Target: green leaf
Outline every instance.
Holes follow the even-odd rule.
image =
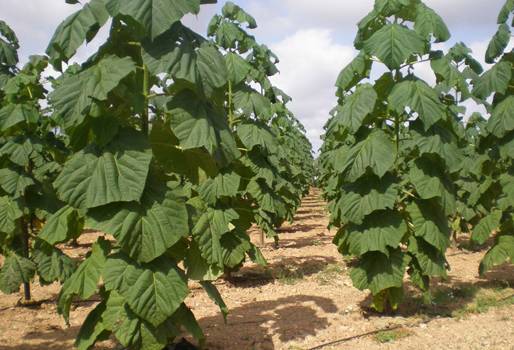
[[[200,217],[193,228],[192,233],[193,238],[198,245],[202,256],[210,264],[217,264],[220,268],[223,267],[223,259],[220,240],[224,234],[231,231],[231,222],[239,217],[237,213],[233,209],[227,210],[220,210],[208,208]]]
[[[85,41],[90,42],[94,37],[100,28],[105,24],[109,17],[109,15],[106,9],[104,0],[92,0],[85,4],[83,8],[71,15],[59,25],[50,41],[46,51],[49,56],[52,63],[59,71],[63,62],[68,62],[69,59],[74,56],[77,50]]]
[[[389,257],[380,252],[370,252],[361,257],[357,266],[351,270],[350,275],[355,287],[361,290],[370,289],[373,295],[376,295],[382,291],[392,287],[401,288],[403,284],[403,279],[406,267],[410,258],[399,249],[396,249],[390,252]]]
[[[81,124],[87,114],[92,106],[94,101],[104,101],[108,99],[109,93],[117,87],[123,79],[136,70],[136,65],[130,57],[121,58],[114,56],[106,56],[93,66],[76,74],[65,74],[59,84],[49,96],[49,100],[55,109],[55,113],[62,118],[65,128],[67,128]]]
[[[110,243],[101,238],[93,245],[91,253],[80,265],[78,268],[64,284],[59,295],[58,308],[59,313],[63,315],[67,323],[69,319],[69,314],[72,297],[76,295],[83,299],[87,299],[94,295],[97,291],[102,272],[106,263],[108,254],[110,249]]]
[[[64,206],[50,217],[38,236],[41,239],[52,245],[68,241],[75,237],[77,237],[82,233],[83,225],[83,220],[75,208],[68,206]]]
[[[436,92],[427,84],[421,80],[406,80],[396,85],[393,90],[388,99],[391,109],[402,115],[405,111],[406,107],[417,113],[419,117],[423,122],[426,130],[439,121],[446,119],[445,105],[441,103]]]
[[[389,247],[395,249],[398,247],[403,237],[407,232],[407,226],[403,218],[398,212],[389,210],[376,212],[368,216],[363,224],[359,225],[351,224],[347,225],[345,229],[347,237],[346,240],[350,254],[357,256],[361,256],[368,252],[380,252],[388,256],[389,254]]]
[[[226,64],[228,72],[228,76],[231,82],[235,86],[246,80],[246,78],[251,71],[252,67],[249,63],[237,54],[233,52],[228,52],[225,57]]]
[[[0,178],[2,179],[1,188],[11,195],[16,198],[23,196],[27,187],[34,185],[35,183],[33,179],[20,172],[15,171],[10,168],[4,168],[0,170]]]
[[[21,284],[24,283],[30,283],[36,271],[36,265],[31,260],[13,253],[8,255],[5,259],[2,267],[0,270],[0,289],[3,293],[10,294],[18,292]]]
[[[252,150],[255,146],[260,146],[270,154],[275,154],[278,150],[278,146],[276,138],[276,135],[274,135],[272,130],[263,123],[256,121],[251,121],[251,120],[240,124],[237,128],[237,134],[241,140],[241,141],[248,150]]]
[[[507,47],[510,41],[511,37],[511,32],[509,26],[506,24],[501,24],[498,30],[493,37],[489,44],[487,49],[485,58],[486,62],[490,64],[494,63],[496,58],[502,55],[504,51]]]
[[[94,346],[95,342],[101,339],[105,339],[107,335],[106,329],[101,316],[105,313],[106,307],[105,302],[101,302],[89,313],[82,325],[80,329],[75,342],[75,346],[80,350],[87,350]]]
[[[510,235],[500,235],[497,239],[495,244],[486,254],[480,265],[479,269],[480,275],[482,275],[493,267],[507,262],[514,262],[514,236]]]
[[[422,37],[413,30],[399,24],[387,24],[372,35],[369,39],[365,41],[363,49],[368,55],[377,57],[391,70],[399,68],[410,57],[414,54],[425,54],[427,50],[427,46]]]
[[[442,252],[430,245],[420,238],[412,237],[409,241],[408,249],[410,253],[414,256],[420,267],[423,274],[427,276],[443,277],[447,277],[446,267],[447,263],[444,255],[444,251]]]
[[[65,281],[72,275],[76,267],[75,261],[58,249],[38,240],[34,247],[32,259],[36,263],[40,284],[50,284],[57,280],[62,283]]]
[[[267,119],[272,116],[272,106],[270,100],[252,88],[245,85],[245,86],[239,88],[234,92],[233,97],[233,103],[236,111],[237,110],[241,109],[246,116],[249,117],[253,114],[254,116],[259,117],[262,121],[262,118]]]
[[[351,88],[364,78],[369,77],[369,73],[371,69],[372,62],[367,56],[364,52],[360,52],[359,55],[354,58],[353,61],[344,68],[339,75],[337,80],[336,85],[340,89],[345,91]]]
[[[115,17],[120,15],[124,17],[130,17],[142,26],[146,32],[153,40],[166,31],[175,23],[181,20],[183,16],[189,13],[196,14],[200,11],[200,0],[134,0],[130,1],[120,0],[108,0],[107,7],[111,15]]]
[[[92,208],[115,202],[122,202],[139,201],[142,195],[148,174],[152,156],[148,142],[144,135],[130,129],[124,129],[106,148],[103,152],[98,152],[95,146],[91,146],[71,157],[65,164],[61,173],[54,183],[60,199],[77,208]]]
[[[417,200],[407,205],[407,211],[412,221],[413,229],[415,236],[422,238],[434,247],[441,251],[445,251],[450,246],[450,236],[451,232],[445,212],[431,201],[423,200]]]
[[[430,36],[433,35],[437,43],[442,42],[449,40],[451,36],[448,28],[441,17],[433,10],[422,3],[417,6],[416,15],[414,28],[417,33],[421,35],[424,39],[430,40]]]
[[[505,61],[501,61],[493,66],[493,67],[482,75],[475,83],[473,91],[473,94],[479,98],[484,100],[488,98],[493,92],[497,92],[501,94],[505,94],[508,88],[511,78],[512,74],[511,69],[512,71],[511,63]]]
[[[16,220],[22,217],[23,213],[17,202],[12,200],[7,196],[2,196],[0,199],[0,232],[11,234],[15,230],[16,226]]]
[[[215,302],[218,305],[226,323],[227,321],[227,316],[229,312],[228,308],[223,300],[221,295],[215,285],[208,281],[201,281],[200,283],[203,288],[206,292],[211,300]]]
[[[176,312],[189,292],[185,276],[172,259],[161,257],[148,264],[140,265],[123,255],[119,254],[108,258],[104,273],[106,289],[110,291],[115,290],[123,296],[130,307],[136,314],[156,327],[160,325]]]
[[[382,178],[387,171],[391,169],[394,164],[396,151],[392,142],[386,133],[382,130],[376,129],[371,132],[367,138],[354,146],[350,149],[341,165],[337,165],[338,171],[345,174],[349,181],[354,181],[364,175],[369,168],[375,174]]]
[[[494,232],[499,229],[501,222],[502,216],[503,214],[501,210],[496,210],[491,211],[487,216],[482,218],[479,222],[473,229],[471,239],[476,242],[480,244],[484,244],[488,238],[492,236]]]
[[[355,133],[362,126],[365,119],[368,116],[373,112],[378,97],[372,85],[365,84],[357,87],[353,94],[346,98],[342,106],[338,109],[334,119],[335,121],[335,125],[340,125],[348,129],[350,132]]]
[[[455,198],[453,194],[454,188],[450,178],[440,172],[442,171],[425,159],[421,159],[416,162],[416,166],[412,167],[409,173],[409,179],[421,199],[428,199],[437,198],[441,206],[447,215],[455,214],[456,206]]]
[[[217,110],[206,102],[200,101],[197,96],[190,92],[183,92],[174,97],[169,107],[170,118],[169,121],[172,127],[172,131],[180,141],[180,146],[184,149],[190,149],[203,147],[223,163],[228,163],[232,160],[237,157],[239,153],[235,141],[232,136],[225,116],[222,112]]]
[[[36,124],[39,120],[40,116],[38,110],[33,106],[29,104],[7,104],[6,106],[0,109],[0,131],[5,131],[21,123],[32,124]]]
[[[491,117],[488,121],[487,126],[487,130],[499,138],[503,137],[510,131],[514,130],[514,96],[509,96],[495,107],[492,113]]]
[[[362,178],[355,182],[344,186],[340,198],[334,209],[339,211],[345,220],[356,224],[362,224],[364,218],[368,215],[378,210],[393,209],[396,201],[399,188],[396,184],[393,176],[387,174],[381,179],[373,175]]]
[[[227,78],[228,74],[226,65],[222,54],[211,44],[194,32],[178,23],[170,30],[155,40],[143,42],[143,60],[152,74],[156,75],[162,73],[167,73],[175,80],[183,80],[199,86],[205,91],[206,95],[210,96],[214,90],[223,87],[227,82]]]
[[[202,184],[199,188],[198,191],[203,200],[211,204],[215,204],[217,200],[223,197],[235,197],[239,190],[241,178],[236,172],[232,172],[230,173],[223,173],[218,175],[213,179],[209,179]]]
[[[133,202],[121,204],[115,203],[97,208],[90,211],[87,226],[93,229],[113,235],[118,243],[125,252],[134,259],[140,262],[149,262],[164,254],[166,250],[175,244],[183,237],[187,236],[189,231],[188,216],[184,198],[181,198],[171,186],[150,176],[140,203]]]

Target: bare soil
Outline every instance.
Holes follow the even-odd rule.
[[[196,284],[191,284],[192,291],[187,301],[203,328],[208,338],[207,349],[247,350],[287,349],[291,350],[312,349],[514,349],[514,267],[506,265],[498,268],[480,279],[477,272],[484,250],[475,252],[453,248],[447,254],[451,268],[448,279],[434,281],[432,287],[433,302],[427,305],[420,294],[413,288],[409,288],[404,305],[394,315],[377,315],[369,309],[369,294],[353,288],[347,271],[353,262],[344,259],[331,242],[334,232],[327,231],[328,215],[316,189],[305,199],[292,224],[285,225],[281,230],[280,248],[274,249],[272,240],[267,241],[262,250],[269,263],[265,268],[248,263],[228,280],[215,282],[230,310],[227,324],[225,324],[219,310]],[[74,303],[69,328],[57,314],[55,302],[60,288],[58,284],[42,287],[35,283],[32,296],[40,303],[30,308],[17,306],[20,295],[0,295],[0,350],[52,350],[73,349],[73,340],[87,314],[96,304],[96,300]],[[83,257],[96,237],[97,233],[89,233],[80,238],[78,247],[66,247],[67,253],[78,258]],[[99,344],[98,349],[119,349],[113,340]],[[255,242],[259,242],[259,232],[255,229],[251,233]],[[466,244],[465,236],[461,244]]]

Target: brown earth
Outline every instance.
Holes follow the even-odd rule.
[[[192,292],[187,301],[208,337],[207,348],[232,350],[261,349],[451,349],[514,349],[514,270],[512,266],[503,266],[480,279],[477,274],[478,265],[484,251],[475,252],[453,248],[447,253],[451,268],[448,279],[433,282],[433,302],[428,305],[424,304],[420,295],[413,289],[407,292],[405,303],[395,315],[377,315],[370,311],[368,293],[353,288],[348,273],[348,267],[352,262],[343,259],[331,242],[333,234],[326,229],[328,218],[318,192],[314,190],[304,201],[293,224],[284,226],[281,232],[280,249],[274,249],[271,240],[261,249],[270,264],[265,268],[248,263],[228,281],[221,281],[216,283],[230,310],[228,323],[224,324],[220,311],[197,286],[192,285]],[[0,295],[0,350],[52,350],[73,349],[73,340],[86,315],[97,304],[94,300],[75,304],[72,309],[71,327],[67,328],[56,312],[55,301],[60,287],[55,284],[47,287],[34,286],[33,296],[41,304],[30,308],[17,307],[18,295]],[[96,238],[95,233],[89,233],[80,239],[78,247],[67,247],[67,253],[76,257],[84,256]],[[101,344],[98,349],[119,349],[112,340]],[[257,243],[259,234],[255,231],[251,233]]]

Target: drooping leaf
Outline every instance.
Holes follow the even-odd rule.
[[[45,225],[38,236],[41,239],[52,245],[68,241],[76,237],[82,233],[83,221],[78,212],[75,208],[68,206],[64,206],[49,218]]]
[[[30,283],[36,271],[36,265],[30,260],[17,254],[11,253],[5,259],[3,265],[0,270],[0,289],[3,293],[10,294],[18,292],[21,284],[24,283]]]
[[[65,128],[78,125],[83,121],[94,101],[105,101],[108,97],[109,93],[119,85],[121,81],[130,74],[135,71],[136,65],[130,57],[121,58],[114,56],[108,56],[103,58],[95,65],[76,74],[66,74],[60,83],[53,92],[49,95],[49,100],[55,109],[56,114],[62,118]]]
[[[122,202],[139,201],[142,195],[148,174],[152,157],[147,139],[141,134],[126,128],[102,152],[91,146],[82,151],[77,153],[66,162],[62,171],[54,184],[60,199],[77,208],[92,208],[115,202]]]
[[[502,216],[503,214],[501,210],[494,210],[486,216],[482,218],[479,222],[473,229],[472,236],[471,235],[472,240],[482,245],[493,233],[496,230],[500,227]]]
[[[189,292],[185,276],[173,260],[162,256],[148,264],[140,265],[126,256],[119,254],[108,258],[104,273],[105,281],[107,290],[115,290],[123,296],[133,312],[156,327],[160,325],[176,312]]]
[[[509,26],[506,24],[501,24],[498,30],[490,42],[487,49],[486,53],[486,57],[485,59],[487,63],[494,63],[495,59],[501,55],[507,47],[510,41],[511,37],[511,32]]]

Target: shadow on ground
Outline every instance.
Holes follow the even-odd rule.
[[[335,304],[328,298],[304,295],[297,295],[274,300],[267,300],[250,303],[230,310],[226,326],[221,315],[203,318],[198,321],[204,329],[208,339],[208,349],[275,349],[270,333],[277,335],[281,342],[285,342],[304,339],[308,336],[316,335],[318,331],[327,328],[329,324],[327,318],[318,316],[317,309],[321,310],[325,313],[336,313],[338,310]],[[229,334],[245,334],[246,336],[242,338],[237,337],[231,338]]]

